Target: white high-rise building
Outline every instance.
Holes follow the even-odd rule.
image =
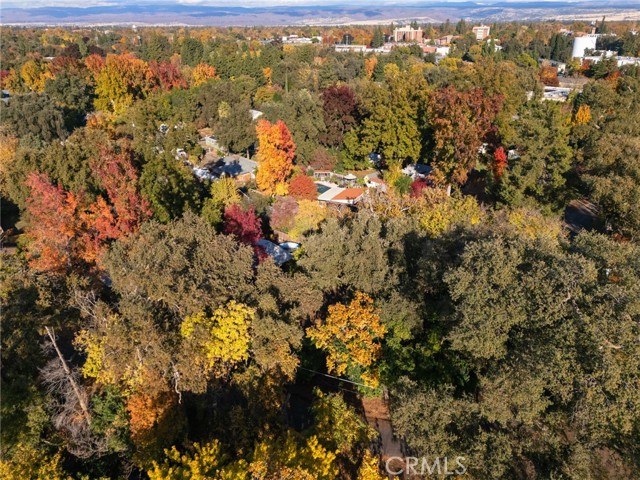
[[[575,37],[574,39],[572,53],[572,58],[584,58],[586,49],[596,50],[597,38],[601,35],[597,34],[589,34],[583,36]]]

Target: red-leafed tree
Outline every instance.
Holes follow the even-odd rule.
[[[306,175],[298,175],[292,179],[289,185],[289,194],[293,196],[294,198],[299,199],[315,200],[318,194],[316,185],[312,179],[312,178]]]
[[[413,197],[418,197],[422,195],[422,191],[426,188],[428,187],[428,183],[426,179],[421,178],[417,178],[411,183],[410,187],[411,193],[409,194]]]
[[[148,202],[138,193],[138,174],[132,162],[131,152],[125,149],[118,153],[103,148],[99,159],[93,162],[92,169],[106,193],[114,212],[112,226],[107,230],[100,231],[101,238],[110,239],[116,239],[122,236],[129,235],[137,230],[140,224],[151,216],[151,210]]]
[[[45,174],[33,173],[28,177],[27,185],[31,190],[27,203],[28,224],[27,235],[29,241],[27,253],[32,266],[35,270],[61,274],[76,268],[84,270],[100,263],[100,258],[107,250],[111,241],[125,237],[137,231],[141,223],[150,217],[151,212],[147,202],[137,192],[137,173],[131,162],[130,152],[116,153],[104,150],[100,158],[92,162],[93,173],[106,193],[106,197],[99,195],[91,205],[84,195],[67,192],[61,187],[53,185]]]
[[[500,179],[502,176],[508,164],[507,160],[507,156],[502,145],[496,149],[494,153],[493,164],[493,169],[494,175],[496,179]]]
[[[159,90],[168,91],[174,88],[187,88],[188,86],[178,67],[170,62],[163,62],[149,61],[149,67],[154,85],[153,90]]]
[[[32,268],[37,271],[44,271],[61,274],[69,271],[86,257],[96,257],[93,253],[84,250],[92,245],[87,245],[80,239],[80,235],[84,229],[83,198],[66,191],[61,187],[53,185],[47,175],[34,172],[27,177],[26,185],[31,189],[26,208],[30,226],[26,231],[26,237],[29,241],[27,251],[27,257]]]
[[[355,93],[348,85],[333,85],[323,90],[321,95],[323,102],[323,112],[325,124],[327,128],[325,132],[320,135],[320,141],[327,146],[335,147],[339,146],[342,141],[344,135],[356,122],[356,110],[357,102]]]
[[[429,99],[428,108],[430,121],[429,130],[431,162],[440,181],[462,184],[466,182],[468,172],[474,167],[479,155],[479,151],[484,141],[489,138],[495,129],[494,120],[502,104],[503,98],[497,95],[487,96],[481,88],[477,88],[467,91],[459,91],[451,85],[435,92]]]
[[[66,56],[61,55],[56,57],[48,65],[49,71],[54,77],[64,72],[74,75],[80,74],[80,64],[77,58]]]
[[[224,212],[224,234],[232,235],[240,242],[248,245],[255,246],[262,234],[261,225],[261,221],[251,206],[245,210],[239,204],[234,204],[227,207]]]

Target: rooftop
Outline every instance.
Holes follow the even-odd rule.
[[[248,173],[253,174],[257,167],[257,162],[241,156],[239,155],[228,155],[218,160],[212,169],[214,173],[220,176],[223,175],[234,177]]]
[[[292,259],[292,257],[290,253],[280,246],[266,239],[261,239],[257,241],[257,245],[263,249],[268,256],[272,257],[276,265],[281,265]]]
[[[354,200],[360,197],[364,193],[365,189],[363,188],[347,188],[344,189],[331,199],[332,201],[349,200]]]

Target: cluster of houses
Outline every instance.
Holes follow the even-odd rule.
[[[435,54],[437,58],[443,58],[449,55],[452,42],[462,37],[454,35],[448,35],[435,39],[425,38],[422,28],[415,28],[408,26],[395,28],[392,35],[385,35],[385,41],[383,45],[376,48],[372,48],[365,45],[351,43],[353,38],[349,33],[343,36],[342,42],[334,45],[335,51],[340,52],[374,53],[387,54],[391,52],[394,47],[417,45],[420,46],[425,54]],[[473,26],[472,31],[477,41],[482,41],[488,38],[490,33],[490,27],[485,25]]]
[[[257,162],[243,155],[225,153],[209,129],[202,129],[200,144],[205,150],[204,157],[198,166],[191,163],[184,149],[176,149],[175,158],[188,166],[196,177],[204,181],[214,181],[224,178],[233,178],[239,186],[245,186],[255,180],[255,176],[258,166]],[[368,174],[361,178],[351,173],[342,173],[326,170],[313,170],[309,167],[307,174],[312,176],[317,189],[317,202],[328,205],[353,207],[363,199],[369,189],[375,189],[383,192],[387,191],[387,186],[376,171]],[[419,178],[426,178],[430,172],[430,167],[420,164],[413,164],[405,167],[402,172],[414,179]],[[376,154],[371,154],[370,159],[372,166],[376,164],[375,160]]]

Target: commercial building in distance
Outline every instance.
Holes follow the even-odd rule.
[[[410,26],[406,27],[395,28],[394,30],[393,37],[395,42],[421,43],[423,39],[423,32],[421,28],[414,29]]]
[[[475,26],[471,29],[476,38],[476,40],[481,41],[490,36],[490,26],[482,25],[480,26]]]

